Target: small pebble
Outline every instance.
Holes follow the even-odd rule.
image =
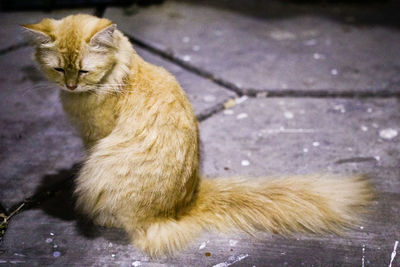
[[[50,243],[54,241],[53,240],[52,238],[47,238],[46,241],[46,243]]]
[[[54,236],[54,233],[50,232],[50,235],[53,236]]]
[[[309,151],[308,148],[303,148],[303,152],[306,153]]]
[[[191,56],[187,55],[185,55],[184,57],[183,55],[183,60],[187,62],[191,60]]]
[[[245,113],[242,113],[238,114],[236,118],[239,120],[242,119],[246,118],[249,116]]]
[[[216,99],[217,98],[213,95],[207,95],[203,97],[203,100],[206,102],[214,102]]]
[[[314,59],[319,60],[319,59],[323,59],[326,57],[323,55],[318,53],[314,53],[313,56]]]
[[[379,135],[382,138],[388,140],[392,139],[398,135],[398,134],[397,130],[391,128],[388,128],[380,130]]]
[[[251,163],[247,160],[242,160],[241,163],[242,166],[249,166],[250,164]]]
[[[141,262],[139,261],[134,261],[134,263],[133,261],[131,265],[137,267],[137,266],[141,266]]]
[[[287,119],[293,119],[294,115],[293,113],[289,111],[285,111],[284,113],[284,117]]]
[[[332,75],[336,76],[338,74],[338,70],[336,69],[332,69],[331,72]]]
[[[226,115],[233,115],[234,113],[235,112],[231,109],[227,109],[222,112]]]
[[[224,103],[224,108],[227,109],[232,107],[236,105],[236,103],[235,99],[230,99]]]
[[[365,132],[368,131],[368,127],[364,125],[362,125],[361,128],[361,130]]]
[[[186,36],[182,38],[182,42],[187,43],[190,41],[190,37],[188,37]]]
[[[61,256],[61,252],[57,251],[54,251],[53,253],[53,257],[57,258],[57,257]]]
[[[236,240],[229,240],[229,244],[230,246],[234,246],[239,242]]]
[[[235,102],[236,104],[240,104],[244,102],[248,99],[248,96],[244,96],[240,97],[236,99],[235,98]]]
[[[360,229],[363,230],[365,228],[362,226],[360,226]]]
[[[373,112],[372,111],[372,108],[368,108],[367,111],[369,113]]]
[[[114,259],[115,255],[116,254],[111,254],[111,258],[112,256]]]
[[[314,142],[311,144],[315,147],[317,147],[321,144],[318,142]]]

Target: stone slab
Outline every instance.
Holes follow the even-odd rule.
[[[374,203],[372,208],[375,216],[364,226],[348,232],[342,237],[330,235],[324,237],[296,235],[292,238],[284,238],[277,236],[265,234],[260,234],[253,238],[242,234],[235,234],[225,235],[214,233],[206,233],[195,240],[183,251],[171,257],[164,257],[157,259],[151,259],[137,250],[130,244],[124,232],[117,229],[98,228],[91,225],[81,223],[75,216],[72,210],[70,194],[67,190],[58,194],[55,198],[42,204],[38,209],[25,211],[13,218],[0,246],[0,264],[26,266],[137,266],[222,266],[216,264],[232,263],[236,261],[235,266],[360,266],[364,260],[366,266],[388,266],[395,240],[399,240],[398,231],[399,219],[397,215],[400,210],[400,194],[387,194],[378,201]],[[396,257],[392,266],[400,265],[400,258]]]
[[[0,68],[7,71],[0,72],[0,103],[1,107],[0,120],[1,133],[0,152],[0,197],[2,204],[8,208],[14,204],[33,194],[45,176],[61,169],[70,170],[72,166],[82,160],[84,155],[80,139],[70,125],[62,110],[58,98],[58,89],[46,82],[40,73],[36,69],[30,57],[33,49],[26,47],[0,56]],[[193,104],[196,115],[201,116],[210,112],[234,95],[232,92],[225,90],[206,79],[201,78],[141,49],[137,49],[139,54],[152,63],[163,66],[172,72],[178,79],[186,90],[189,98]],[[53,182],[57,182],[68,174],[61,176],[53,176]]]
[[[83,159],[83,151],[80,139],[69,123],[61,108],[58,98],[58,89],[46,81],[35,67],[31,59],[32,49],[27,47],[10,52],[0,57],[0,68],[4,71],[0,71],[0,126],[1,130],[0,141],[0,198],[3,205],[7,208],[33,195],[39,186],[44,186],[42,178],[46,175],[50,175],[61,169],[70,169],[76,163]],[[52,180],[46,180],[48,187],[60,181],[63,176],[54,176]]]
[[[140,40],[194,66],[211,73],[216,77],[232,83],[243,92],[255,94],[265,90],[274,91],[297,90],[316,93],[331,92],[379,93],[384,91],[400,93],[399,73],[400,69],[400,35],[394,9],[389,4],[361,5],[323,5],[319,4],[297,5],[275,1],[230,1],[229,5],[221,1],[167,1],[160,5],[144,8],[134,15],[129,15],[121,8],[107,8],[104,16],[115,21],[122,30]]]
[[[9,12],[0,12],[0,22],[1,26],[0,31],[0,39],[2,40],[0,44],[0,51],[16,45],[20,44],[26,40],[22,33],[23,31],[20,26],[22,24],[38,23],[42,18],[52,18],[59,19],[66,16],[73,14],[79,13],[83,13],[94,14],[94,9],[88,8],[86,9],[72,9],[56,10],[49,12],[30,11],[16,12],[17,11]]]
[[[187,71],[181,67],[147,51],[139,47],[135,47],[135,51],[141,56],[147,61],[158,66],[162,66],[174,75],[186,92],[189,99],[192,104],[197,117],[203,117],[212,112],[217,108],[222,106],[227,100],[236,96],[236,94],[222,87],[217,85],[211,81]]]
[[[216,114],[200,124],[201,136],[203,144],[203,173],[209,176],[260,176],[276,174],[301,174],[313,172],[337,172],[341,173],[362,172],[370,173],[379,193],[378,199],[372,203],[370,213],[362,224],[349,231],[343,236],[311,236],[297,235],[288,239],[268,234],[261,234],[254,238],[239,234],[226,235],[207,233],[197,239],[185,250],[170,258],[150,259],[130,245],[124,233],[115,229],[97,228],[79,223],[72,209],[70,191],[66,190],[59,192],[56,197],[42,204],[38,209],[26,211],[12,219],[0,248],[0,258],[5,264],[16,263],[22,265],[57,265],[98,266],[111,265],[128,266],[139,263],[143,266],[210,266],[239,259],[235,266],[360,266],[364,260],[365,266],[388,266],[395,241],[400,240],[399,229],[400,195],[398,162],[399,148],[399,135],[388,139],[389,134],[382,134],[381,130],[390,128],[399,132],[399,104],[397,99],[380,99],[376,100],[267,98],[269,99],[248,99],[226,111]],[[399,265],[400,257],[395,257],[392,267]],[[249,166],[242,166],[242,160],[248,160]]]
[[[342,99],[338,98],[328,99],[302,98],[250,98],[242,103],[215,115],[201,124],[201,139],[203,143],[203,172],[210,176],[233,175],[237,174],[251,176],[321,173],[329,172],[336,173],[370,173],[382,192],[400,193],[400,169],[398,168],[400,151],[400,105],[398,99]]]

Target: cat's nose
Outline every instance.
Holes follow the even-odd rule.
[[[67,83],[66,86],[68,89],[73,90],[77,88],[77,84]]]

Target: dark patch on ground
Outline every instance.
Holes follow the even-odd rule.
[[[373,157],[353,157],[351,158],[341,159],[336,161],[335,164],[355,163],[368,162],[377,162],[377,160]]]
[[[25,66],[21,68],[21,70],[24,75],[22,79],[22,81],[27,81],[38,82],[45,81],[45,80],[42,74],[33,66]]]

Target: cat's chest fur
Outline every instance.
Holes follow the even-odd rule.
[[[117,97],[107,96],[101,96],[94,94],[86,93],[80,94],[82,93],[75,94],[61,91],[60,95],[61,101],[64,109],[72,121],[78,129],[86,146],[91,147],[96,141],[109,135],[114,128],[118,117],[117,101]]]

